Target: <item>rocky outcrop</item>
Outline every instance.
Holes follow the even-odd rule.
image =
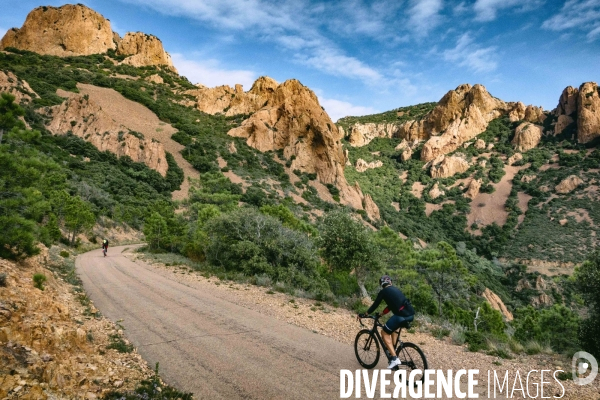
[[[129,56],[122,62],[136,67],[165,65],[174,72],[176,72],[170,57],[165,51],[160,40],[154,36],[141,33],[127,33],[123,39],[113,32],[109,21],[97,12],[81,4],[56,7],[46,6],[36,8],[29,13],[21,29],[13,28],[7,32],[0,42],[0,49],[11,47],[47,55],[52,55],[61,57],[74,56],[80,56],[105,53],[109,50],[116,50],[117,54]]]
[[[15,96],[15,103],[28,103],[34,98],[38,98],[39,96],[33,90],[26,81],[21,81],[16,75],[9,71],[5,72],[0,70],[0,93],[7,92]]]
[[[259,110],[266,105],[268,101],[272,99],[279,85],[275,80],[269,77],[264,76],[257,79],[254,83],[252,87],[248,92],[244,92],[242,85],[237,85],[233,88],[226,85],[213,88],[208,88],[199,84],[197,89],[187,90],[186,94],[196,97],[196,108],[206,113],[211,114],[223,113],[228,116],[253,113]]]
[[[558,115],[574,116],[577,111],[577,102],[579,90],[568,85],[563,91],[559,99],[559,103],[556,109],[553,111],[555,115],[560,116]]]
[[[54,134],[65,134],[69,132],[91,143],[101,151],[108,151],[120,156],[129,156],[133,161],[145,163],[149,167],[159,172],[162,176],[166,176],[168,166],[163,145],[158,142],[144,139],[140,134],[133,134],[125,127],[118,124],[112,119],[95,103],[85,96],[78,95],[67,98],[62,104],[49,108],[47,114],[52,118],[47,126],[48,130]]]
[[[570,175],[570,176],[561,181],[555,188],[556,193],[565,194],[569,193],[575,189],[580,185],[584,183],[582,179],[575,175]]]
[[[351,146],[356,147],[361,147],[371,142],[373,139],[378,137],[383,138],[389,138],[394,137],[398,130],[398,126],[396,124],[388,123],[357,123],[349,127],[349,136],[348,140]]]
[[[376,221],[380,220],[380,213],[379,209],[377,205],[373,200],[370,194],[366,194],[363,199],[362,202],[363,207],[368,216],[372,221]]]
[[[475,148],[478,149],[485,149],[486,147],[486,145],[485,141],[481,139],[477,139],[474,145]]]
[[[374,169],[383,166],[383,162],[381,160],[373,161],[368,163],[364,160],[359,158],[356,162],[355,167],[356,171],[361,173],[364,172],[369,169]]]
[[[362,208],[362,202],[358,192],[348,185],[343,173],[346,160],[339,137],[339,131],[319,103],[317,96],[309,89],[296,80],[288,80],[275,88],[267,97],[266,103],[240,126],[230,130],[228,134],[235,137],[245,138],[248,145],[262,151],[283,149],[284,158],[291,161],[291,169],[316,174],[320,182],[327,184],[335,184],[339,189],[342,203],[351,205],[356,208]],[[256,89],[262,93],[268,92],[272,82],[264,79],[260,82],[270,84],[265,88]]]
[[[555,124],[554,129],[554,135],[556,135],[560,134],[570,125],[575,121],[571,116],[565,115],[559,115]]]
[[[431,178],[446,178],[464,172],[469,169],[469,164],[464,158],[457,155],[452,156],[442,156],[442,160],[438,163],[434,163],[431,167]]]
[[[499,296],[489,289],[487,287],[482,294],[482,297],[491,305],[493,309],[500,311],[507,321],[512,321],[514,318],[511,312],[507,308]]]
[[[580,143],[587,143],[600,136],[600,89],[595,82],[588,82],[581,85],[579,89],[577,108],[577,138]]]
[[[544,112],[542,107],[538,107],[531,105],[525,106],[521,101],[516,103],[512,103],[512,109],[508,113],[509,120],[512,122],[521,121],[525,121],[529,122],[542,124],[547,116]]]
[[[527,122],[524,122],[518,126],[515,131],[515,135],[512,141],[512,144],[516,151],[524,152],[538,146],[541,140],[543,132],[543,128],[540,126],[532,124]]]
[[[459,86],[456,90],[449,91],[438,104],[422,121],[422,127],[416,127],[415,135],[428,135],[432,136],[425,144],[421,153],[421,160],[430,161],[441,155],[451,152],[460,147],[463,143],[472,139],[485,130],[490,121],[500,116],[507,111],[509,106],[504,102],[491,96],[482,85],[471,86],[467,84]]]
[[[79,4],[56,7],[45,6],[36,8],[29,13],[21,29],[13,28],[8,31],[0,42],[0,48],[12,47],[37,53],[58,56],[62,57],[105,53],[110,49],[116,49],[113,40],[113,33],[109,21],[100,14],[85,6]]]
[[[161,41],[155,36],[139,32],[134,33],[130,32],[117,42],[117,54],[129,56],[122,63],[137,67],[146,66],[165,66],[175,73],[177,73],[170,56],[164,49]]]
[[[577,141],[581,143],[587,143],[600,136],[600,89],[595,82],[585,82],[578,89],[570,86],[564,89],[559,99],[559,103],[553,112],[557,118],[554,128],[554,135],[562,134],[566,128],[575,123],[576,125]]]
[[[477,179],[471,179],[466,192],[465,191],[464,197],[471,199],[473,199],[479,194],[482,182],[481,180]]]
[[[428,193],[431,198],[431,199],[435,199],[441,196],[445,196],[445,192],[440,189],[439,186],[438,182],[436,182],[432,188]]]
[[[516,153],[507,159],[507,165],[511,166],[515,163],[522,160],[523,158],[522,154],[520,153]]]

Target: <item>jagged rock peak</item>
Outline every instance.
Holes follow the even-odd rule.
[[[254,82],[249,92],[254,94],[273,93],[277,88],[279,84],[274,79],[267,76],[261,76]]]
[[[103,53],[116,48],[113,38],[113,33],[109,21],[95,11],[81,4],[73,5],[68,4],[60,7],[45,6],[36,8],[29,13],[22,27],[9,29],[0,42],[0,48],[13,47],[38,53],[63,57],[68,56],[87,55]]]
[[[135,33],[127,33],[122,40],[111,28],[110,21],[97,12],[81,4],[73,5],[68,4],[60,7],[45,6],[36,8],[29,13],[22,27],[10,29],[0,41],[0,49],[10,47],[35,52],[40,54],[64,57],[69,56],[81,56],[105,53],[109,50],[116,50],[117,54],[130,56],[122,62],[135,66],[164,65],[176,72],[170,57],[164,50],[162,43],[157,37],[139,32]]]
[[[140,32],[129,32],[121,39],[117,39],[117,54],[129,56],[122,63],[138,67],[154,65],[155,66],[164,65],[173,71],[177,72],[172,62],[170,55],[165,51],[161,41],[156,36],[147,34]]]

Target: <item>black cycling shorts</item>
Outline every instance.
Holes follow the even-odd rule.
[[[400,327],[403,322],[412,322],[414,319],[414,315],[403,317],[395,315],[393,315],[386,323],[383,327],[383,329],[386,333],[390,334],[395,331]]]

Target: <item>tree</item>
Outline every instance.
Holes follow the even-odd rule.
[[[85,230],[91,229],[94,225],[96,221],[95,215],[92,212],[90,204],[84,201],[78,196],[72,196],[67,199],[67,202],[64,208],[64,218],[65,226],[69,231],[71,235],[70,241],[73,246],[75,243],[75,239],[78,234]]]
[[[18,117],[24,115],[24,110],[18,104],[14,103],[16,97],[8,93],[2,93],[0,97],[0,145],[2,142],[3,134],[15,127],[25,129],[25,125]]]
[[[586,300],[589,307],[589,316],[586,320],[582,321],[579,331],[579,339],[585,350],[600,358],[600,251],[594,251],[581,266],[577,268],[574,275],[577,286],[582,297]]]
[[[376,246],[370,234],[364,225],[352,218],[350,214],[344,211],[335,211],[327,214],[321,225],[319,242],[322,257],[333,271],[344,271],[348,273],[354,271],[362,297],[371,299],[365,287],[365,282],[368,275],[380,269],[380,264],[376,254]]]
[[[462,262],[458,257],[452,246],[445,242],[439,242],[434,249],[427,249],[419,253],[417,264],[417,270],[424,276],[436,295],[438,304],[438,310],[439,316],[442,316],[442,309],[443,303],[449,299],[465,292],[467,285],[468,277],[468,273]]]
[[[143,230],[151,249],[159,249],[161,245],[161,241],[165,242],[168,236],[168,231],[167,224],[164,218],[157,212],[153,212],[149,217],[145,219],[144,228]]]

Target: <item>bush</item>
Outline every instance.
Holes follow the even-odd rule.
[[[41,273],[37,273],[33,275],[34,288],[35,287],[41,290],[45,290],[44,289],[43,283],[47,281],[47,277],[43,274]]]
[[[107,349],[113,349],[121,353],[131,353],[134,349],[133,345],[127,342],[118,334],[110,334],[109,337],[109,344],[107,345]]]
[[[538,342],[534,340],[529,340],[525,345],[525,352],[529,355],[535,355],[541,353],[544,349],[542,345]]]
[[[7,274],[5,273],[0,273],[0,287],[6,287],[7,285]]]
[[[468,350],[472,352],[476,352],[482,350],[488,350],[488,341],[486,337],[482,332],[469,331],[465,333],[465,339],[468,344]]]
[[[61,250],[59,254],[64,258],[68,258],[70,255],[71,254],[67,251],[63,250]]]

